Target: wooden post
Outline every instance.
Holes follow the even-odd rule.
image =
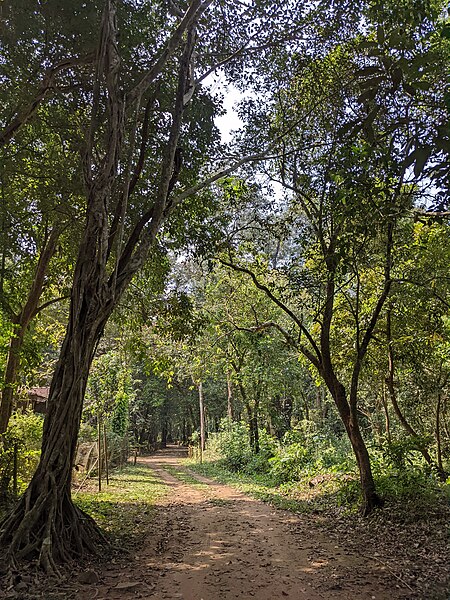
[[[13,455],[13,493],[14,497],[17,497],[18,493],[18,444],[16,443],[14,444]]]
[[[101,455],[102,451],[101,437],[101,425],[100,414],[98,414],[98,491],[101,492],[102,478],[102,459]]]
[[[202,381],[200,381],[198,386],[199,398],[200,423],[200,463],[204,462],[203,461],[203,452],[205,448],[205,433],[204,410],[204,401],[203,394]]]
[[[103,426],[103,437],[104,455],[104,459],[106,478],[107,485],[109,485],[109,471],[108,452],[108,448],[106,430],[106,422]]]

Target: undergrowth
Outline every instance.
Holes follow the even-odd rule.
[[[250,447],[247,426],[243,423],[230,423],[226,420],[222,423],[220,432],[210,436],[202,465],[188,460],[189,467],[198,472],[236,486],[243,491],[277,506],[296,512],[328,512],[353,513],[358,510],[361,498],[358,473],[348,440],[344,437],[326,435],[308,422],[299,423],[296,429],[289,431],[280,442],[262,430],[260,437],[260,452],[254,453]],[[378,491],[388,504],[414,507],[409,513],[426,515],[431,506],[448,507],[450,499],[450,481],[442,484],[409,441],[400,439],[385,452],[375,446],[370,449],[373,472]]]

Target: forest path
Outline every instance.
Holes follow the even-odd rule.
[[[329,539],[315,527],[316,516],[301,516],[277,509],[243,494],[233,488],[192,473],[180,463],[185,454],[184,449],[170,447],[151,456],[140,458],[139,462],[147,465],[170,487],[170,491],[159,507],[153,530],[149,531],[147,541],[126,564],[110,564],[101,575],[100,582],[90,588],[89,595],[79,594],[79,598],[95,598],[99,600],[127,600],[133,598],[146,598],[153,600],[221,600],[242,599],[275,600],[279,599],[304,600],[392,600],[409,598],[408,591],[399,589],[397,580],[378,563],[350,552]]]

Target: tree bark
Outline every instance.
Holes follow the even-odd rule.
[[[230,423],[233,421],[233,416],[232,395],[232,386],[230,373],[231,372],[227,371],[227,416]]]
[[[442,391],[439,389],[436,410],[436,423],[435,432],[437,448],[437,462],[438,468],[440,472],[444,473],[444,469],[442,459],[442,453],[441,436],[440,427],[441,429],[440,421],[440,417],[442,401]]]
[[[342,420],[351,443],[354,454],[356,458],[359,471],[362,499],[361,514],[366,517],[374,508],[382,506],[383,502],[377,493],[375,484],[371,468],[370,458],[359,426],[356,409],[352,409],[347,399],[345,387],[333,377],[329,377],[327,384],[337,407]]]
[[[205,412],[204,403],[203,386],[201,380],[198,385],[199,403],[200,427],[200,441],[201,453],[203,453],[205,449]]]
[[[0,435],[4,433],[7,429],[11,415],[14,402],[15,388],[20,361],[20,353],[23,342],[25,331],[23,327],[19,325],[17,330],[12,335],[10,342],[4,380],[0,404]]]
[[[71,498],[72,471],[87,379],[96,345],[110,312],[104,305],[95,300],[94,288],[86,283],[83,269],[79,269],[75,281],[68,327],[50,389],[47,414],[44,423],[43,442],[40,463],[23,497],[13,512],[0,524],[0,546],[5,547],[7,556],[13,564],[18,560],[37,556],[39,565],[49,573],[58,573],[57,562],[67,561],[74,556],[81,556],[85,550],[94,551],[102,536],[94,521],[73,504]],[[78,319],[82,319],[84,326],[78,327]]]
[[[392,441],[391,435],[390,424],[390,418],[387,400],[386,397],[386,393],[385,382],[383,382],[382,387],[382,394],[381,398],[384,411],[385,415],[385,431],[387,439],[388,445],[390,445]]]

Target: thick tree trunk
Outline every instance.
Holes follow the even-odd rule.
[[[103,239],[97,237],[98,212],[86,226],[84,241],[80,248],[74,277],[68,326],[50,388],[47,414],[45,418],[41,456],[37,469],[22,499],[13,511],[0,525],[0,547],[6,548],[6,554],[13,565],[17,559],[37,558],[39,565],[51,574],[57,572],[57,563],[82,554],[86,550],[93,551],[101,535],[95,523],[72,503],[71,496],[72,467],[74,462],[85,389],[91,363],[105,324],[112,311],[114,303],[99,271],[99,257],[104,247]]]
[[[45,420],[41,460],[29,486],[17,507],[0,525],[0,546],[7,548],[7,555],[12,563],[21,558],[37,558],[40,566],[50,573],[57,572],[56,563],[81,554],[86,550],[95,551],[96,541],[100,541],[101,535],[94,521],[73,505],[71,498],[72,469],[81,417],[84,392],[94,351],[105,321],[105,310],[97,306],[96,328],[84,329],[74,328],[73,310],[57,367],[51,384],[47,414]],[[80,304],[85,306],[85,297]]]
[[[192,76],[192,56],[195,39],[195,22],[207,8],[211,1],[194,0],[169,40],[165,50],[132,91],[126,94],[120,87],[119,71],[121,66],[116,25],[116,1],[107,0],[103,12],[96,63],[96,81],[93,92],[92,120],[83,145],[83,172],[87,196],[86,225],[79,248],[72,289],[69,321],[59,359],[50,388],[49,407],[44,424],[41,459],[35,474],[21,501],[14,510],[0,525],[0,546],[12,564],[19,558],[34,558],[49,573],[57,573],[57,562],[70,560],[87,550],[93,551],[101,535],[95,523],[74,506],[71,499],[71,477],[86,384],[94,353],[108,319],[134,274],[143,266],[161,225],[178,203],[167,201],[178,175],[174,164],[183,121],[183,110],[191,97],[186,94],[187,87],[195,88]],[[120,175],[133,153],[133,142],[124,150],[124,141],[134,138],[141,114],[136,111],[135,128],[125,132],[127,109],[139,111],[143,95],[162,73],[170,59],[180,46],[178,82],[172,108],[172,121],[168,131],[168,140],[162,154],[158,186],[154,197],[125,236],[125,224],[133,220],[127,213],[128,198],[141,174],[145,160],[143,155],[136,165],[129,164],[125,175]],[[141,131],[144,151],[148,149],[148,132]],[[100,150],[101,138],[106,145]],[[127,108],[123,103],[126,96]]]

